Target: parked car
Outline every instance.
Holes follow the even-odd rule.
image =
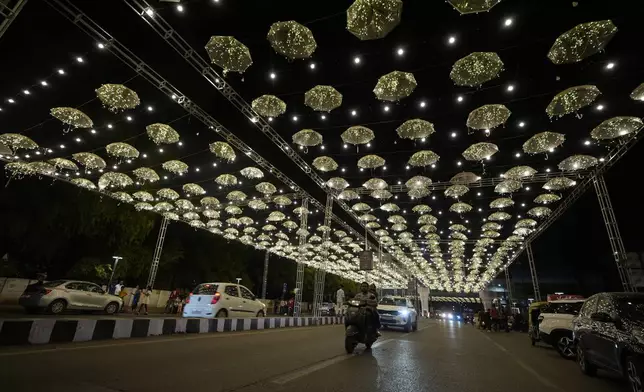
[[[106,293],[100,286],[91,282],[72,280],[56,280],[37,285],[32,285],[28,286],[19,299],[19,304],[25,308],[27,312],[33,312],[41,310],[45,310],[49,313],[54,314],[60,314],[67,310],[101,310],[108,314],[113,314],[119,311],[123,305],[122,299],[117,296]]]
[[[322,316],[327,316],[336,314],[335,313],[335,311],[334,304],[326,302],[320,305],[320,312]]]
[[[225,318],[229,317],[233,318],[246,317],[264,317],[266,314],[266,305],[258,300],[249,289],[242,285],[234,283],[204,283],[197,286],[189,295],[183,308],[183,316],[194,318]]]
[[[644,370],[644,293],[600,293],[589,297],[581,310],[579,315],[573,322],[574,339],[576,343],[577,359],[581,372],[594,377],[598,369],[603,369],[623,375],[629,383],[633,391],[642,391],[642,386]]]
[[[539,339],[546,344],[553,346],[561,356],[567,359],[573,359],[576,355],[573,338],[573,332],[572,321],[577,316],[585,301],[584,299],[571,299],[569,300],[556,300],[550,302],[542,308],[538,318],[539,322]]]
[[[381,324],[384,327],[400,327],[404,328],[406,332],[416,331],[418,326],[418,317],[417,312],[413,306],[412,302],[408,298],[396,296],[386,296],[381,299],[377,307],[380,318]]]

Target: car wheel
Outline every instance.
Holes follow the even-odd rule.
[[[218,318],[227,318],[228,314],[226,310],[224,309],[222,309],[217,312],[215,317]]]
[[[581,345],[582,344],[578,344],[576,349],[577,355],[577,361],[581,371],[585,374],[589,376],[595,376],[597,372],[597,368],[592,364],[588,362],[585,351]]]
[[[111,302],[105,307],[104,311],[106,314],[111,315],[117,312],[119,308],[119,306],[117,302]]]
[[[412,327],[412,329],[414,332],[418,330],[418,321],[417,319],[413,322]]]
[[[60,299],[58,299],[50,303],[50,304],[47,309],[48,313],[55,314],[59,314],[65,311],[67,304],[64,300]]]
[[[574,348],[574,342],[571,337],[566,334],[561,334],[556,337],[556,341],[554,345],[557,351],[563,358],[568,359],[573,359],[576,354]]]
[[[412,325],[411,320],[410,318],[405,326],[404,330],[408,333],[412,331]]]
[[[265,316],[264,311],[260,310],[260,312],[259,310],[256,316],[258,318],[263,318]]]
[[[642,374],[641,365],[635,361],[633,357],[628,357],[626,360],[626,376],[629,384],[633,392],[643,392],[642,379]]]
[[[348,354],[352,354],[357,344],[353,338],[351,337],[345,337],[345,349],[347,353]]]

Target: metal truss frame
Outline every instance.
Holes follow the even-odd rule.
[[[326,247],[323,250],[322,259],[322,267],[316,269],[314,281],[313,313],[314,317],[321,317],[321,305],[323,301],[325,284],[326,271],[325,269],[329,253]],[[333,204],[333,195],[327,194],[324,219],[324,225],[329,226],[330,228]],[[326,243],[330,237],[330,231],[325,231],[323,234],[322,244]]]
[[[0,38],[1,38],[21,11],[28,0],[18,0],[14,2],[13,6],[6,5],[2,2],[0,2],[0,14],[3,18],[0,24]]]
[[[511,278],[509,272],[509,267],[505,267],[504,271],[505,275],[506,284],[506,288],[508,299],[507,297],[510,306],[512,305],[513,297],[512,287],[512,283]]]
[[[153,287],[155,282],[159,264],[163,248],[166,235],[167,229],[169,223],[169,219],[165,217],[162,217],[161,225],[159,231],[154,252],[152,261],[146,286]]]
[[[268,271],[269,265],[270,252],[268,250],[265,252],[264,265],[262,283],[262,291],[261,298],[266,300]]]
[[[296,284],[294,310],[293,316],[298,318],[301,314],[301,307],[304,277],[304,246],[307,240],[307,236],[304,231],[301,231],[299,238],[299,254],[297,262]],[[304,198],[302,202],[303,213],[300,214],[300,230],[307,228],[308,216],[307,210],[308,208],[308,199]]]
[[[596,175],[593,182],[602,214],[603,219],[606,227],[613,255],[619,275],[624,291],[631,292],[635,291],[625,265],[627,258],[626,251],[620,233],[606,184],[603,175]]]
[[[527,242],[525,247],[528,257],[529,264],[532,281],[535,300],[537,302],[541,301],[541,296],[537,274],[532,249],[531,242]]]

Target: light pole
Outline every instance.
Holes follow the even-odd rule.
[[[119,261],[120,260],[124,258],[120,256],[112,256],[112,257],[114,260],[114,264],[109,281],[108,280],[107,290],[105,291],[109,292],[109,290],[117,265]]]
[[[236,278],[237,282],[238,286],[239,285],[242,279],[240,278]]]

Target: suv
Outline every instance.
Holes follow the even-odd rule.
[[[381,299],[377,307],[377,311],[379,315],[381,324],[384,327],[403,327],[406,332],[416,331],[418,326],[418,318],[417,313],[411,301],[407,297],[391,296],[386,296]]]
[[[183,317],[200,318],[225,318],[229,317],[233,318],[246,317],[264,317],[266,313],[266,305],[259,301],[252,293],[249,289],[244,286],[234,283],[204,283],[197,286],[190,294],[183,309]]]
[[[575,355],[572,327],[572,321],[579,313],[585,300],[558,300],[552,301],[543,307],[539,316],[539,337],[541,341],[554,347],[561,356],[567,359],[573,359]]]
[[[628,381],[633,391],[642,391],[642,385],[644,369],[644,293],[599,293],[588,298],[581,311],[579,317],[574,320],[573,324],[575,341],[577,345],[577,361],[582,372],[592,376],[596,374],[598,368],[613,371],[624,376]]]

